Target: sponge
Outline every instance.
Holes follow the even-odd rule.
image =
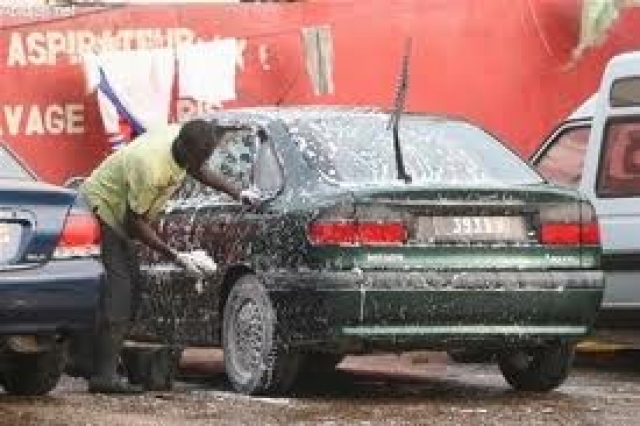
[[[190,253],[194,262],[195,262],[199,269],[206,275],[213,275],[217,270],[217,265],[215,261],[203,250],[195,250]]]

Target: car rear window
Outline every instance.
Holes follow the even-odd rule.
[[[406,168],[414,183],[421,184],[460,185],[504,184],[509,185],[541,183],[541,177],[517,156],[489,134],[468,123],[406,115],[400,122],[400,140]],[[392,130],[388,128],[388,114],[369,114],[371,115],[335,117],[289,122],[290,133],[307,160],[330,178],[343,183],[372,183],[397,182]]]
[[[34,180],[34,178],[19,162],[5,147],[0,146],[0,179]]]

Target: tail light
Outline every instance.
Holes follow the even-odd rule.
[[[72,258],[96,256],[100,254],[100,224],[92,214],[85,212],[78,212],[72,211],[67,217],[56,248],[54,252],[53,257],[57,259],[67,259]]]
[[[357,246],[361,245],[377,246],[394,245],[402,245],[407,239],[407,230],[405,226],[402,222],[359,222],[350,220],[348,221],[321,221],[312,223],[308,228],[308,239],[312,244],[317,245]]]
[[[588,203],[582,203],[579,205],[568,205],[554,206],[541,211],[541,222],[539,238],[542,244],[560,246],[600,245],[600,236],[599,227],[594,210]]]
[[[599,224],[597,221],[585,224],[582,224],[581,231],[581,240],[583,244],[588,245],[600,245],[601,243]]]
[[[541,225],[541,243],[548,245],[597,245],[600,243],[599,232],[597,223],[579,224],[581,223],[547,223]]]

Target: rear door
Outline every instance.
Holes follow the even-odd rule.
[[[148,322],[145,327],[166,340],[176,340],[186,344],[199,345],[218,345],[220,338],[219,333],[221,321],[219,306],[223,279],[229,268],[241,264],[254,265],[258,243],[257,235],[263,234],[274,215],[270,213],[269,202],[259,209],[246,206],[225,194],[204,186],[188,176],[182,187],[175,195],[166,208],[158,225],[159,232],[172,248],[181,251],[204,250],[218,262],[218,271],[211,279],[197,280],[189,276],[181,269],[145,249],[145,278],[141,316]],[[237,130],[226,134],[225,139],[209,161],[209,167],[220,174],[230,183],[236,187],[245,189],[254,186],[255,190],[275,197],[283,185],[283,176],[280,164],[271,143],[260,144],[251,130]]]
[[[272,222],[278,217],[271,209],[269,199],[260,207],[252,207],[233,199],[227,195],[201,186],[197,196],[190,201],[194,207],[191,216],[187,240],[191,242],[191,248],[204,250],[215,259],[218,265],[217,275],[206,281],[194,304],[201,307],[193,311],[195,324],[198,319],[203,322],[198,329],[190,330],[194,334],[207,330],[208,335],[213,337],[213,342],[195,339],[198,344],[209,343],[217,344],[220,340],[219,332],[222,320],[220,306],[224,278],[235,273],[231,268],[248,267],[255,271],[269,263],[269,259],[259,258],[270,250],[264,246],[272,245],[273,241],[265,241],[265,235],[268,229],[276,229]],[[228,133],[220,148],[216,149],[209,163],[210,168],[222,174],[226,180],[237,188],[252,190],[266,197],[274,197],[283,186],[283,176],[280,162],[275,153],[271,142],[261,143],[252,130],[243,129]]]
[[[595,114],[585,159],[585,172],[579,187],[594,203],[600,222],[604,252],[603,263],[607,273],[607,284],[603,306],[607,308],[640,308],[640,53],[618,55],[607,65],[596,101]]]
[[[136,326],[142,330],[136,332],[144,338],[148,334],[165,340],[194,345],[216,345],[219,340],[218,332],[221,319],[218,308],[221,284],[227,260],[233,254],[238,235],[238,219],[243,213],[242,205],[225,194],[211,189],[187,175],[183,184],[166,205],[157,225],[159,233],[169,246],[178,251],[185,252],[204,249],[220,265],[219,273],[207,279],[197,279],[190,276],[179,266],[163,258],[149,249],[141,246],[144,279],[142,286],[141,306]],[[208,163],[209,167],[235,186],[244,187],[248,185],[255,150],[253,138],[248,138],[248,131],[228,132],[220,146],[216,149]]]

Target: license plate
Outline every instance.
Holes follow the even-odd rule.
[[[451,242],[458,241],[523,241],[527,239],[527,232],[522,217],[514,216],[435,216],[433,217],[420,217],[418,223],[418,239],[423,240],[430,240]]]
[[[20,246],[22,233],[22,225],[17,223],[5,222],[0,222],[0,263],[5,263],[14,259],[18,252]]]

